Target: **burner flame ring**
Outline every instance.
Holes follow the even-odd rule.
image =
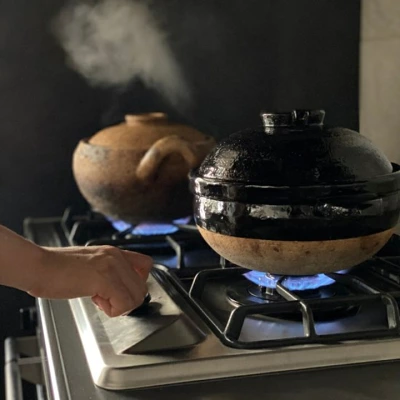
[[[286,289],[294,291],[314,290],[324,286],[332,285],[336,281],[324,274],[305,276],[290,276],[274,275],[253,270],[246,273],[243,275],[251,282],[259,286],[271,289],[275,289],[278,283],[282,284]]]

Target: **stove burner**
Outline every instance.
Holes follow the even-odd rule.
[[[248,293],[252,296],[262,299],[267,300],[273,300],[277,301],[277,300],[281,299],[281,297],[278,293],[275,288],[273,288],[257,285],[252,285],[248,287]]]
[[[146,236],[157,235],[166,235],[176,233],[179,229],[179,225],[184,225],[188,224],[192,217],[185,217],[172,221],[172,223],[143,223],[136,225],[136,226],[121,220],[116,221],[116,220],[109,219],[113,227],[120,233],[124,235]]]
[[[226,294],[228,301],[235,307],[246,305],[277,303],[293,300],[293,296],[300,300],[320,299],[326,299],[336,297],[350,296],[351,292],[345,286],[336,284],[334,280],[322,274],[313,276],[302,276],[298,277],[288,276],[282,280],[281,285],[289,291],[290,295],[281,291],[276,287],[278,282],[282,277],[264,273],[253,271],[243,274],[246,279],[235,282],[227,287]],[[321,308],[316,305],[313,309],[313,314],[315,321],[330,321],[354,315],[358,312],[360,307],[346,304],[339,304],[328,309]],[[271,314],[268,317],[279,319],[295,321],[300,321],[302,317],[301,313],[295,312],[282,312],[275,315]],[[304,279],[312,283],[305,285]],[[266,281],[270,286],[264,285]]]
[[[314,275],[306,276],[287,276],[273,275],[269,273],[265,273],[257,271],[251,271],[244,274],[247,279],[259,286],[264,287],[270,289],[275,289],[277,284],[280,279],[282,279],[282,285],[289,290],[294,291],[303,291],[314,290],[326,286],[333,284],[335,281],[327,276],[323,274]]]

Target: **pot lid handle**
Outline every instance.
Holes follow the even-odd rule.
[[[325,110],[294,110],[290,112],[279,112],[275,113],[269,112],[262,112],[261,115],[263,122],[265,129],[280,127],[297,127],[318,126],[322,126],[324,120],[325,114]]]

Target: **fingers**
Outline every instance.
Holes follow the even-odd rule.
[[[119,278],[135,303],[142,303],[147,293],[147,289],[146,280],[142,278],[139,274],[135,269],[131,268],[131,266],[121,254],[121,258],[115,267],[118,269]]]
[[[92,300],[101,311],[102,311],[110,317],[115,317],[121,315],[125,315],[137,307],[133,307],[127,311],[123,312],[119,306],[117,304],[117,306],[108,299],[104,299],[99,296],[94,296],[93,295]]]
[[[118,311],[119,310],[113,310],[113,309],[109,300],[104,299],[99,296],[94,296],[93,295],[92,300],[100,310],[107,314],[109,317],[113,317],[121,315]]]
[[[29,293],[37,297],[70,299],[78,297],[91,297],[94,303],[110,317],[117,316],[131,311],[142,304],[147,293],[146,281],[153,264],[152,259],[148,256],[107,246],[77,247],[54,249],[47,250],[49,256],[45,258],[45,265],[40,287]]]
[[[103,289],[99,291],[99,294],[92,297],[93,302],[110,317],[114,317],[125,314],[140,306],[143,302],[145,296],[136,292],[133,298],[131,292],[128,291],[126,286],[124,286],[121,281],[119,284],[107,284]]]
[[[97,295],[93,296],[91,297],[93,298],[91,298],[93,302],[100,310],[104,311],[105,309],[109,308],[109,304],[108,300],[106,300]]]
[[[153,262],[152,258],[146,255],[126,250],[122,250],[122,254],[126,260],[135,271],[146,281],[153,266]]]
[[[102,251],[107,247],[108,251],[117,253],[118,252],[123,256],[130,265],[142,278],[142,279],[147,280],[150,272],[153,266],[153,262],[152,258],[144,254],[126,250],[122,250],[116,247],[106,246],[91,246],[80,248],[74,247],[66,248],[65,251],[68,252],[76,252],[77,250],[82,253],[90,254],[97,250]]]
[[[91,254],[97,251],[102,251],[106,248],[110,252],[120,253],[126,260],[130,265],[142,278],[142,279],[147,280],[150,272],[153,266],[153,262],[152,258],[146,255],[139,253],[131,251],[126,250],[122,250],[116,247],[106,246],[92,246],[88,247],[77,247],[61,248],[62,253],[72,253]]]
[[[138,270],[142,271],[142,275],[148,277],[150,258],[136,253],[133,257],[128,257],[119,250],[114,248],[106,248],[107,255],[104,260],[107,262],[103,265],[98,267],[98,273],[100,274],[99,285],[96,289],[97,296],[93,296],[93,300],[109,317],[114,317],[131,311],[142,304],[147,293],[147,288],[145,279],[136,271],[136,268],[132,268],[132,260],[134,260],[134,266],[139,266]]]

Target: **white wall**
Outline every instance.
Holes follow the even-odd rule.
[[[362,0],[361,40],[360,106],[360,130],[383,150],[392,162],[400,163],[400,0]]]

